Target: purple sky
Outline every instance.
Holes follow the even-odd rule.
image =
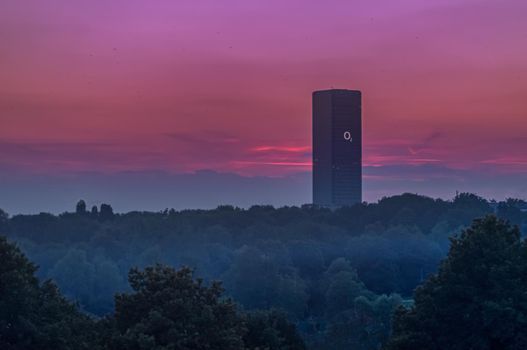
[[[39,182],[60,183],[65,176],[80,186],[56,207],[67,209],[66,201],[102,187],[85,187],[87,174],[106,176],[110,183],[130,172],[138,174],[161,173],[183,182],[179,174],[192,174],[201,169],[247,177],[272,177],[278,190],[283,182],[295,181],[299,189],[290,192],[290,203],[309,201],[310,186],[297,179],[310,170],[311,144],[311,91],[333,87],[363,90],[364,122],[365,199],[373,200],[383,195],[408,191],[446,197],[464,189],[501,199],[508,196],[526,197],[527,155],[527,1],[273,1],[90,1],[54,0],[44,1],[2,0],[0,8],[0,192],[14,194],[0,198],[0,206],[13,211],[46,210],[45,205],[35,207],[15,197],[18,190],[25,190]],[[251,193],[255,203],[263,200],[259,191],[237,188],[233,182],[231,192]],[[216,205],[220,198],[208,201],[204,196],[202,206]],[[186,207],[183,198],[171,206]],[[240,194],[225,201],[242,201]],[[104,200],[119,201],[119,194]],[[161,191],[153,181],[152,192]]]

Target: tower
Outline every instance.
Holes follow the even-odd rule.
[[[313,204],[332,208],[357,204],[362,202],[362,133],[361,110],[361,92],[353,90],[333,89],[313,92],[312,100],[313,164]]]

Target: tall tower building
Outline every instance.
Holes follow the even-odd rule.
[[[332,208],[336,207],[353,205],[362,202],[362,133],[361,110],[361,92],[353,90],[334,89],[313,92],[312,101],[313,115],[312,119],[313,145],[313,204]]]

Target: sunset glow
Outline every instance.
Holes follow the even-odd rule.
[[[374,167],[435,165],[448,168],[504,174],[527,174],[526,152],[527,146],[527,26],[525,1],[417,0],[389,1],[209,1],[192,2],[156,1],[78,1],[56,0],[44,2],[4,0],[0,9],[0,169],[5,174],[59,174],[80,172],[165,171],[171,173],[186,173],[204,169],[248,175],[284,176],[311,169],[311,91],[339,86],[363,91],[364,165]]]

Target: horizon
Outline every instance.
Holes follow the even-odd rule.
[[[41,183],[39,187],[28,187],[27,192],[11,191],[5,198],[17,195],[20,200],[17,202],[7,201],[0,197],[0,209],[5,211],[8,215],[33,215],[43,213],[57,215],[74,211],[76,203],[80,200],[84,200],[88,209],[108,203],[116,213],[125,214],[131,212],[159,212],[172,209],[177,211],[192,210],[213,210],[221,206],[230,206],[246,210],[253,206],[264,206],[269,205],[277,208],[313,205],[310,193],[305,193],[305,188],[311,186],[311,172],[299,173],[279,178],[241,176],[233,173],[219,173],[209,170],[203,169],[190,174],[173,174],[152,171],[148,173],[136,172],[121,173],[114,178],[99,174],[93,174],[89,177],[80,177],[83,186],[79,189],[79,177],[73,178],[64,177],[59,179],[52,178]],[[473,194],[489,202],[503,202],[509,199],[527,201],[527,197],[513,196],[494,197],[466,189],[456,189],[448,196],[442,196],[432,193],[422,193],[410,190],[401,192],[381,192],[375,197],[364,198],[362,203],[375,204],[384,199],[409,194],[449,202],[453,201],[458,194]],[[135,188],[146,179],[162,183],[153,194],[151,191],[154,186],[147,186],[144,191],[129,191],[130,188]],[[233,196],[229,194],[230,189],[251,190],[244,196]],[[298,200],[294,201],[289,197],[291,193],[296,193]],[[50,205],[47,195],[56,197]],[[438,191],[451,185],[447,181]],[[42,196],[34,196],[34,191],[41,191]],[[26,180],[21,179],[26,186],[30,183]],[[261,199],[256,201],[251,199],[256,197]],[[28,202],[32,202],[32,206],[28,206]],[[196,187],[201,190],[196,192]],[[370,186],[366,180],[366,186]],[[61,191],[55,190],[61,187]],[[369,193],[375,192],[370,189]]]

